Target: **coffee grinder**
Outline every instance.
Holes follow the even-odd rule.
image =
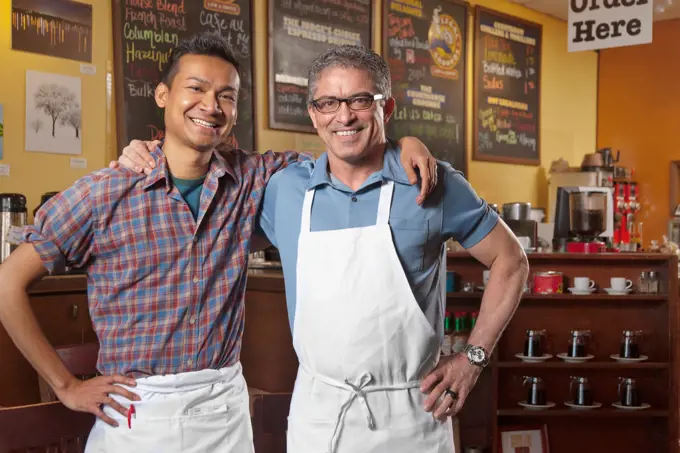
[[[557,192],[553,244],[553,250],[571,253],[603,253],[607,250],[606,240],[613,236],[613,204],[611,187],[559,187]]]

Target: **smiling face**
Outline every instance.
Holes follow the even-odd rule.
[[[238,72],[232,64],[221,58],[203,55],[188,54],[181,57],[178,63],[178,68],[169,86],[164,83],[158,85],[155,95],[157,105],[164,109],[164,115],[167,138],[176,141],[184,146],[203,152],[210,152],[228,136],[236,120],[238,92],[240,84]]]
[[[367,110],[351,110],[345,102],[341,103],[338,110],[332,113],[321,113],[312,104],[308,108],[309,114],[320,138],[324,141],[329,154],[348,163],[355,164],[365,160],[369,160],[376,152],[380,152],[380,145],[385,144],[385,132],[384,127],[394,108],[394,100],[390,98],[386,100],[375,100]],[[363,69],[336,67],[330,67],[320,72],[313,95],[314,99],[322,103],[325,98],[348,98],[359,95],[367,95],[384,94],[379,92],[369,72]]]

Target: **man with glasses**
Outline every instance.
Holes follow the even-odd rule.
[[[281,255],[293,342],[300,363],[288,420],[288,451],[292,453],[401,452],[451,453],[454,449],[450,416],[459,411],[517,305],[529,269],[523,249],[502,220],[479,198],[460,172],[440,161],[437,186],[422,206],[410,202],[418,190],[409,184],[399,160],[400,149],[385,139],[385,126],[395,108],[388,66],[382,57],[362,47],[342,46],[331,49],[316,58],[309,72],[309,114],[328,151],[315,161],[295,162],[272,177],[265,191],[259,226]],[[445,242],[453,237],[491,270],[479,317],[463,354],[439,358],[445,301]]]

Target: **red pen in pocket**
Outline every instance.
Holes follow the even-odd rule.
[[[127,416],[128,428],[131,429],[131,419],[133,414],[136,414],[136,410],[134,405],[132,404],[131,404],[127,412]]]

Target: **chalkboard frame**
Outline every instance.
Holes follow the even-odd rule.
[[[456,167],[455,169],[462,172],[465,177],[468,177],[468,170],[469,166],[468,159],[468,143],[469,143],[467,131],[468,121],[468,112],[467,108],[469,100],[469,95],[467,87],[469,64],[468,66],[470,39],[470,30],[472,9],[470,4],[466,1],[462,0],[443,0],[444,2],[451,3],[464,8],[465,12],[465,16],[464,33],[463,32],[466,57],[458,64],[462,64],[461,77],[461,84],[463,87],[463,101],[461,118],[463,134],[462,143],[464,168]],[[383,0],[382,29],[381,33],[382,45],[382,56],[386,59],[389,45],[389,39],[387,31],[388,26],[389,0]]]
[[[121,16],[121,3],[125,0],[111,0],[112,16],[113,56],[113,71],[115,98],[116,138],[116,147],[117,145],[116,155],[120,156],[124,147],[130,142],[128,135],[124,105],[125,99],[124,90],[123,51],[123,20]]]
[[[473,51],[473,118],[473,160],[478,161],[537,166],[541,164],[541,107],[542,73],[543,31],[543,25],[538,23],[504,13],[477,5],[474,14]],[[477,116],[480,94],[478,80],[478,71],[480,60],[479,44],[482,38],[480,28],[481,13],[493,15],[519,25],[525,28],[534,28],[539,30],[537,66],[536,65],[538,85],[537,89],[538,103],[536,107],[536,122],[537,128],[536,137],[537,145],[536,158],[531,158],[508,156],[501,156],[485,154],[479,150],[478,141],[478,134],[479,122]]]
[[[274,3],[278,0],[268,0],[267,37],[267,56],[268,62],[267,79],[268,94],[267,99],[268,103],[269,129],[304,133],[317,134],[317,132],[313,125],[307,126],[284,122],[276,121],[275,116],[275,97],[276,93],[274,89],[274,41],[273,37],[274,23],[274,13],[275,7]],[[371,5],[369,9],[369,48],[373,49],[374,44],[375,23],[373,9],[373,1],[371,1]]]
[[[123,148],[129,144],[131,140],[128,134],[124,107],[125,97],[124,92],[123,49],[123,19],[121,16],[121,3],[126,0],[111,0],[112,16],[113,54],[113,87],[115,94],[116,143],[117,149],[116,154],[119,158],[122,153]],[[257,104],[255,100],[255,79],[256,75],[255,70],[255,38],[254,34],[255,26],[253,19],[255,16],[253,4],[251,2],[250,13],[248,19],[251,33],[250,50],[250,72],[253,79],[251,83],[251,107],[254,124],[256,123],[257,108]],[[253,128],[252,141],[253,145],[253,149],[258,149],[257,136],[257,126],[255,124]],[[243,67],[243,62],[239,61],[240,66]]]

